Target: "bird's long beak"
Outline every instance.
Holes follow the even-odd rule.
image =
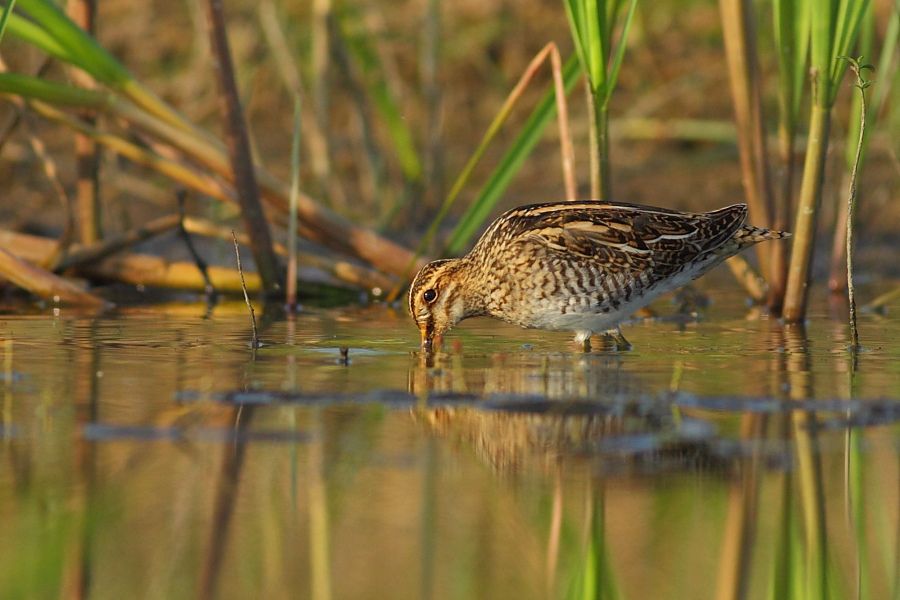
[[[420,327],[421,345],[422,350],[426,352],[430,352],[440,346],[442,336],[438,335],[434,335],[434,328],[426,323]]]

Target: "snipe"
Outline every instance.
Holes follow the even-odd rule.
[[[422,268],[413,281],[409,293],[409,310],[421,333],[423,347],[430,349],[435,341],[462,319],[475,316],[491,316],[528,328],[575,331],[575,339],[588,350],[592,333],[612,333],[620,343],[626,344],[618,327],[622,320],[660,295],[694,280],[725,259],[761,241],[784,238],[791,234],[745,225],[747,206],[738,204],[707,213],[687,213],[647,206],[599,201],[575,201],[524,206],[507,211],[489,227],[471,251],[462,258],[433,261]]]

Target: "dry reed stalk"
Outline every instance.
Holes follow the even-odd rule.
[[[146,166],[171,179],[200,193],[231,204],[237,204],[234,190],[215,177],[200,172],[183,162],[178,162],[161,157],[115,135],[101,132],[80,120],[65,113],[46,103],[39,101],[30,101],[28,104],[35,112],[48,119],[65,125],[90,137],[98,143],[137,164]]]
[[[574,156],[574,149],[569,128],[569,118],[566,97],[566,92],[563,78],[561,58],[557,46],[554,44],[549,46],[549,54],[553,78],[560,138],[561,165],[566,196],[567,200],[574,201],[577,196]]]
[[[230,49],[225,24],[223,4],[222,0],[207,0],[206,4],[211,44],[217,64],[221,108],[226,120],[226,137],[237,194],[244,226],[251,239],[251,249],[262,281],[265,295],[272,298],[282,293],[281,274],[273,251],[270,230],[262,208],[246,125],[234,75]]]
[[[747,0],[719,0],[724,39],[737,129],[743,183],[752,221],[762,226],[771,226],[774,201],[767,159],[766,137],[762,115],[759,68],[755,41],[756,37],[752,3]],[[770,248],[758,245],[757,252],[762,272],[767,279],[771,279],[774,274]]]
[[[79,240],[83,245],[98,241],[102,236],[102,214],[100,202],[99,173],[100,161],[96,142],[84,133],[75,133],[75,147],[77,174],[76,191],[76,202],[78,209],[78,222]],[[68,14],[77,25],[93,36],[95,32],[97,5],[96,0],[73,0],[67,6]],[[79,87],[90,88],[94,86],[94,80],[79,68],[68,68],[68,75]],[[94,126],[97,117],[92,113],[86,112],[80,116],[89,126]]]
[[[171,262],[159,257],[141,254],[124,254],[109,257],[99,262],[85,265],[79,270],[80,274],[98,281],[112,281],[139,286],[169,289],[177,289],[204,292],[205,282],[193,263],[176,261]],[[56,250],[57,242],[52,239],[4,230],[0,230],[0,249],[15,253],[18,257],[31,263],[39,263]],[[240,279],[236,270],[222,267],[209,267],[209,276],[216,289],[224,293],[235,294],[242,292]],[[258,293],[261,289],[259,277],[254,273],[246,273],[246,282],[249,293]]]
[[[301,235],[331,248],[357,257],[386,273],[402,275],[417,258],[410,250],[372,231],[353,224],[322,206],[309,196],[301,192],[298,199]],[[42,101],[32,100],[27,104],[42,116],[89,135],[97,142],[132,161],[149,167],[191,189],[220,200],[235,203],[235,195],[231,187],[211,175],[199,172],[185,163],[162,158],[114,135],[100,132],[77,119]],[[138,128],[160,138],[189,157],[227,180],[234,179],[226,152],[221,143],[206,136],[190,136],[171,124],[133,109],[111,97],[105,97],[98,107],[124,119]],[[289,211],[289,187],[257,165],[256,172],[263,199],[274,213],[275,222],[286,227],[286,216]]]
[[[99,297],[83,290],[69,280],[54,274],[30,263],[4,248],[0,248],[0,277],[37,296],[54,302],[77,305],[93,308],[102,308],[110,304]]]

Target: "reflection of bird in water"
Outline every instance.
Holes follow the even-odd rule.
[[[725,259],[763,240],[786,238],[789,234],[745,225],[747,205],[739,204],[706,213],[687,213],[652,207],[599,201],[576,201],[525,206],[508,211],[490,226],[469,254],[461,258],[433,261],[422,268],[409,288],[409,309],[421,333],[422,345],[427,349],[461,319],[476,316],[491,316],[528,328],[575,331],[575,339],[588,350],[592,333],[611,332],[619,344],[628,346],[617,326],[621,321],[662,294],[694,280]]]
[[[425,352],[412,356],[408,372],[408,391],[417,396],[431,394],[468,394],[483,397],[493,395],[520,395],[557,400],[577,398],[601,401],[615,401],[621,398],[635,398],[649,392],[646,379],[624,366],[622,354],[611,353],[587,355],[558,352],[547,353],[527,350],[465,356],[460,349],[456,351],[431,353]]]

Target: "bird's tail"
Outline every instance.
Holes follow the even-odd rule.
[[[763,241],[781,239],[791,237],[791,232],[766,229],[748,225],[744,225],[734,234],[733,239],[739,243],[741,247],[752,245]]]

